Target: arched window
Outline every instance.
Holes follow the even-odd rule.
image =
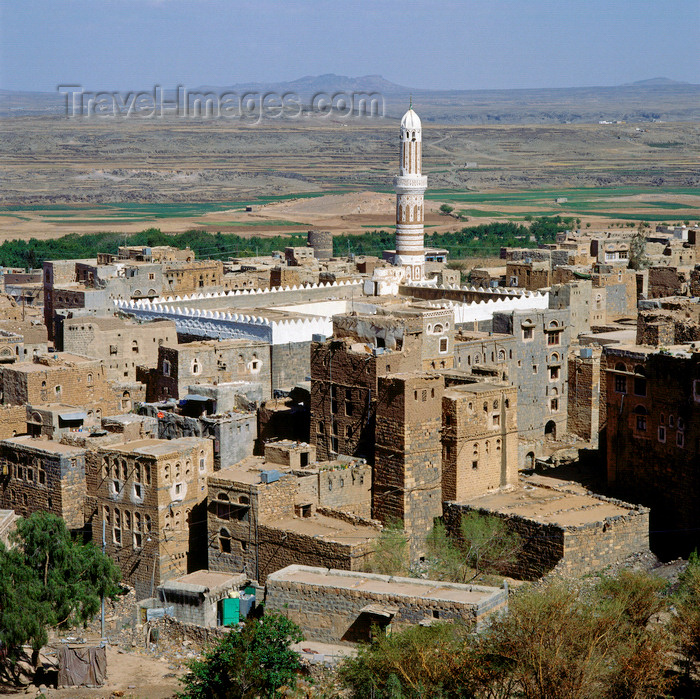
[[[88,373],[87,376],[87,383],[88,385],[92,385],[93,383],[93,375],[92,373]]]
[[[138,342],[137,340],[132,340],[132,353],[137,354],[138,354],[139,351]]]
[[[636,406],[634,411],[636,422],[636,427],[637,431],[644,432],[647,428],[647,409],[643,406],[639,405]]]
[[[197,375],[200,374],[201,370],[201,366],[197,358],[193,358],[191,366],[191,371],[193,375]]]

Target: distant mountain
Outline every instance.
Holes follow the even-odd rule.
[[[655,78],[647,79],[629,83],[623,84],[623,86],[656,86],[679,85],[688,85],[692,83],[681,81],[677,81],[663,77],[659,77]]]
[[[305,105],[311,104],[312,97],[320,93],[377,93],[383,97],[384,116],[390,119],[401,118],[412,94],[413,103],[423,120],[428,123],[461,124],[503,124],[594,123],[605,121],[647,122],[654,121],[700,121],[700,85],[675,81],[667,78],[654,78],[624,85],[571,88],[556,88],[493,90],[428,90],[394,84],[378,75],[351,77],[333,74],[306,76],[293,81],[270,83],[254,82],[220,86],[205,85],[187,88],[189,92],[238,93],[252,92],[295,93]],[[65,113],[65,97],[56,93],[37,93],[0,90],[0,116],[45,115],[61,115]]]

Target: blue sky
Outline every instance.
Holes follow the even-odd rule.
[[[87,90],[135,89],[159,84],[164,87],[232,84],[255,81],[289,81],[305,75],[335,73],[352,76],[380,74],[390,81],[414,88],[458,89],[556,87],[617,84],[661,76],[700,84],[700,55],[696,49],[700,23],[699,0],[472,0],[456,1],[340,0],[71,0],[0,0],[0,88],[52,91],[61,83],[81,84]]]

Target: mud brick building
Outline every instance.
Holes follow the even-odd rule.
[[[6,405],[40,405],[46,403],[60,403],[76,406],[97,405],[101,414],[114,414],[128,411],[129,407],[123,408],[120,391],[112,387],[108,381],[106,369],[99,360],[68,353],[37,356],[30,362],[21,362],[11,365],[0,366],[0,388],[2,392],[2,402]]]
[[[269,576],[266,585],[266,608],[286,616],[300,626],[307,640],[329,643],[353,643],[371,641],[375,632],[386,633],[433,620],[462,620],[479,626],[492,612],[507,610],[508,594],[507,589],[345,571],[298,565],[292,565]]]
[[[156,367],[158,360],[158,350],[160,346],[177,346],[178,342],[176,327],[174,321],[162,320],[145,323],[137,323],[110,316],[89,316],[63,320],[63,346],[65,351],[97,358],[102,360],[107,370],[107,378],[111,380],[132,382],[136,382],[136,366]]]
[[[148,384],[147,394],[149,402],[161,401],[173,398],[182,398],[190,392],[191,387],[200,384],[218,384],[232,382],[252,382],[260,385],[263,399],[271,398],[270,357],[270,346],[263,341],[231,339],[233,340],[209,340],[189,343],[173,347],[159,346],[157,367],[146,374],[139,374]]]
[[[409,539],[409,555],[413,561],[425,555],[427,534],[432,530],[435,518],[442,515],[442,472],[440,434],[442,429],[442,404],[444,381],[442,375],[417,373],[390,374],[379,379],[379,391],[382,398],[377,405],[376,424],[376,445],[373,477],[372,512],[374,518],[386,523],[392,520],[401,521]]]
[[[460,500],[513,484],[517,481],[518,467],[517,398],[517,389],[512,386],[501,386],[490,383],[475,383],[448,388],[444,393],[442,404],[442,500]]]
[[[591,311],[593,296],[592,282],[588,280],[577,280],[562,284],[556,284],[550,288],[549,305],[553,309],[569,309],[569,337],[573,340],[581,334],[590,331],[592,319]]]
[[[15,361],[25,361],[29,360],[36,355],[46,354],[48,351],[48,342],[47,329],[43,324],[29,320],[16,320],[18,321],[0,319],[0,326],[0,330],[11,334],[20,336],[21,340],[17,347]],[[7,361],[1,354],[0,361]],[[3,316],[0,310],[0,318]]]
[[[14,510],[24,518],[34,512],[43,511],[62,517],[68,528],[76,530],[82,529],[85,523],[84,508],[86,493],[85,466],[86,450],[41,438],[22,436],[0,441],[0,506]]]
[[[124,581],[135,587],[137,599],[152,596],[156,586],[162,582],[203,567],[206,550],[204,543],[206,535],[204,505],[207,495],[207,479],[213,471],[212,441],[190,437],[172,440],[151,439],[97,447],[88,453],[86,471],[88,495],[87,512],[91,526],[93,542],[101,547],[103,528],[106,533],[106,552],[120,567]]]
[[[300,468],[281,464],[280,454],[284,447],[278,443],[270,451],[271,460],[261,457],[252,457],[233,467],[221,470],[209,478],[208,515],[209,569],[228,572],[243,572],[262,583],[269,574],[295,561],[315,565],[331,565],[348,570],[359,570],[373,550],[380,528],[378,524],[365,518],[369,515],[371,496],[371,468],[361,461],[349,459],[326,462],[315,462]],[[299,449],[289,446],[288,453],[291,462],[306,451],[303,445]],[[309,458],[314,451],[307,445],[306,452]]]
[[[658,532],[653,538],[655,548],[665,554],[686,553],[700,544],[700,474],[698,467],[700,460],[700,353],[687,347],[675,347],[665,352],[637,346],[610,346],[603,349],[601,370],[604,376],[606,410],[604,428],[606,442],[608,484],[618,496],[650,507],[652,530]]]
[[[496,491],[462,501],[445,503],[445,524],[450,532],[458,534],[461,517],[472,512],[500,518],[509,530],[519,535],[523,547],[514,562],[503,567],[503,574],[526,580],[535,580],[552,571],[578,577],[597,572],[633,554],[649,551],[649,510],[645,507],[593,494],[579,485],[542,476],[523,478],[517,487],[503,491]]]

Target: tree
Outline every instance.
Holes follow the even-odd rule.
[[[448,538],[444,525],[438,522],[429,536],[428,543],[432,565],[432,574],[441,579],[463,582],[476,578],[481,572],[500,572],[508,566],[516,561],[522,545],[519,535],[509,531],[503,520],[492,516],[471,512],[461,517],[458,534]]]
[[[374,551],[365,567],[366,572],[388,575],[409,575],[408,538],[403,528],[402,521],[393,519],[387,522],[380,534]]]
[[[17,529],[12,536],[13,548],[9,550],[0,543],[0,644],[6,648],[11,666],[19,656],[23,645],[30,644],[33,650],[35,667],[39,649],[47,641],[47,629],[55,627],[65,627],[84,623],[96,614],[100,607],[101,597],[116,597],[120,591],[118,584],[120,574],[113,562],[92,544],[84,544],[72,538],[62,518],[46,513],[33,513],[29,518],[17,520]]]
[[[689,556],[687,568],[679,577],[679,587],[675,595],[675,602],[676,614],[672,622],[672,628],[678,640],[679,648],[685,662],[686,674],[690,674],[694,664],[700,662],[700,558],[696,551]]]
[[[442,215],[451,215],[455,208],[447,204],[442,204],[439,210]]]
[[[642,270],[647,268],[651,264],[646,253],[646,247],[647,241],[644,232],[644,224],[640,221],[637,232],[630,242],[630,250],[629,267],[636,270]]]
[[[256,697],[272,698],[281,696],[279,690],[284,686],[295,687],[297,673],[300,668],[299,656],[289,646],[304,639],[299,627],[283,615],[272,614],[263,616],[260,620],[248,616],[242,631],[232,630],[217,644],[205,653],[202,660],[194,660],[189,663],[189,672],[179,681],[184,685],[185,691],[176,695],[182,699],[252,699]]]

